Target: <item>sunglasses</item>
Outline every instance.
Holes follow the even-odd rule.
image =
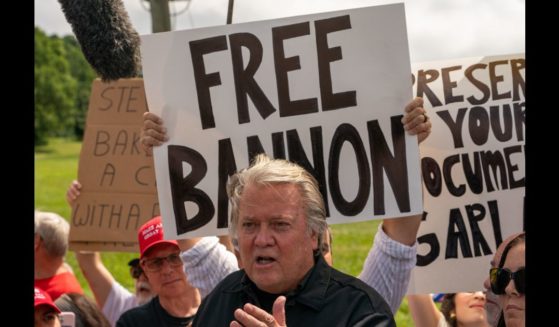
[[[173,253],[166,257],[159,257],[148,259],[144,259],[143,264],[145,269],[151,272],[155,272],[159,271],[162,267],[165,261],[167,261],[171,267],[175,268],[183,265],[183,263],[179,253]]]
[[[505,268],[494,268],[490,269],[490,279],[491,289],[494,294],[501,295],[506,293],[505,290],[512,279],[516,289],[520,294],[525,294],[525,268],[523,267],[516,271],[517,272],[512,272]]]
[[[144,273],[141,267],[138,262],[138,264],[130,267],[130,274],[132,278],[137,279]]]

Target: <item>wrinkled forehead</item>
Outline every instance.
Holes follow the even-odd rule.
[[[283,183],[261,184],[251,183],[246,186],[241,198],[240,204],[239,205],[240,209],[257,209],[266,210],[274,206],[282,206],[287,205],[299,207],[303,205],[302,197],[298,185],[290,183]]]

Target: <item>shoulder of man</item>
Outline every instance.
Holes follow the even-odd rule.
[[[217,292],[226,291],[235,292],[241,290],[242,286],[241,282],[245,274],[244,270],[238,270],[233,272],[228,275],[220,282],[216,285],[214,289],[210,292],[206,298],[213,294],[216,290]]]
[[[392,316],[391,310],[387,303],[384,299],[377,291],[367,284],[359,279],[353,276],[344,273],[332,267],[331,279],[332,283],[336,284],[346,292],[352,294],[365,296],[369,299],[371,306],[375,312],[384,313]]]
[[[157,324],[155,311],[156,307],[155,301],[158,301],[157,296],[148,302],[140,306],[135,307],[126,311],[122,314],[118,320],[116,325],[119,327],[132,326],[151,326],[151,322]]]
[[[221,326],[225,324],[227,325],[235,319],[233,315],[234,309],[239,307],[243,304],[242,296],[238,296],[243,288],[242,281],[245,274],[244,269],[231,273],[220,282],[202,301],[193,322],[193,326]],[[219,307],[221,314],[215,314],[216,307]]]

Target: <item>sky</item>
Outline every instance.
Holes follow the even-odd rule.
[[[525,0],[405,0],[406,21],[411,62],[414,63],[471,57],[508,54],[525,52]],[[370,6],[403,1],[369,0],[234,0],[233,23],[246,22]],[[220,25],[224,25],[226,21],[228,0],[179,0],[170,3],[171,11],[179,14],[172,18],[173,30],[178,30]],[[57,0],[35,0],[35,24],[49,34],[65,35],[73,33],[71,27],[67,22]],[[133,26],[142,35],[151,33],[151,20],[148,1],[143,0],[123,0]]]

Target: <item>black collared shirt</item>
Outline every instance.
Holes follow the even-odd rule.
[[[144,326],[149,327],[155,326],[164,327],[187,327],[192,321],[193,317],[175,317],[166,312],[159,302],[159,298],[156,296],[147,303],[141,306],[133,308],[123,313],[117,322],[115,327],[140,327]]]
[[[380,327],[395,326],[393,316],[389,307],[382,297],[373,289],[355,277],[343,273],[329,266],[319,254],[314,265],[295,290],[286,294],[287,300],[285,309],[287,322],[287,326],[375,326]],[[270,313],[271,308],[270,303],[271,296],[257,289],[255,284],[249,279],[244,270],[229,274],[203,301],[194,320],[193,326],[229,326],[230,322],[234,320],[233,314],[235,309],[240,308],[246,303],[251,303],[260,307],[264,304],[264,308]]]

